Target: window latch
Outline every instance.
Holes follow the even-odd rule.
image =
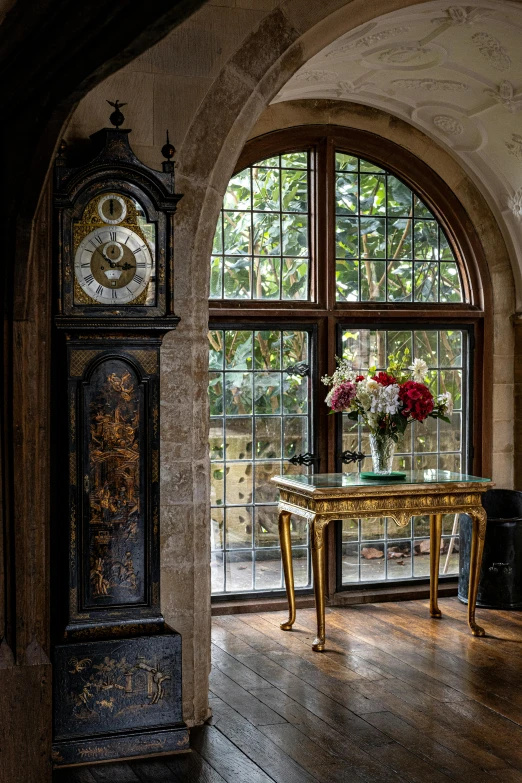
[[[361,462],[367,457],[362,452],[358,451],[353,451],[347,450],[341,453],[341,460],[343,464],[348,464],[357,462]]]
[[[307,452],[303,454],[295,455],[287,460],[292,464],[297,465],[302,465],[309,466],[319,462],[320,458],[311,453]]]

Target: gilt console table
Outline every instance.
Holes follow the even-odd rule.
[[[485,631],[475,623],[475,609],[487,518],[481,502],[482,494],[493,486],[490,479],[433,469],[406,472],[406,478],[399,480],[363,480],[358,474],[346,473],[276,476],[271,479],[280,491],[279,510],[279,533],[289,610],[289,620],[281,625],[281,630],[291,630],[296,618],[290,524],[292,514],[308,520],[312,547],[312,562],[317,619],[317,636],[313,643],[313,651],[323,651],[325,647],[325,530],[329,522],[345,518],[374,517],[390,517],[400,527],[406,526],[412,516],[430,515],[430,613],[432,617],[441,618],[437,600],[442,524],[442,515],[448,513],[467,513],[473,520],[468,602],[468,621],[473,636],[485,636]]]

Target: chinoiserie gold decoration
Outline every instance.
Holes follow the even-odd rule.
[[[76,656],[72,656],[67,663],[72,688],[70,697],[74,704],[73,713],[76,718],[99,716],[105,711],[112,712],[116,707],[120,713],[153,706],[161,702],[165,696],[167,685],[172,679],[171,673],[159,668],[156,661],[148,661],[141,655],[133,665],[125,659],[107,658],[100,662],[87,657],[80,659]]]
[[[154,437],[157,438],[159,433],[159,410],[157,390],[153,390],[152,410],[153,430]]]
[[[156,448],[152,452],[152,482],[159,482],[159,452]]]
[[[76,441],[76,411],[75,400],[73,395],[71,395],[72,398],[69,403],[69,419],[70,435],[71,443],[74,445]]]
[[[88,363],[97,356],[99,352],[95,350],[72,350],[70,357],[70,375],[72,376],[81,377]]]
[[[74,587],[70,589],[69,594],[69,600],[71,614],[72,613],[77,611],[77,589],[78,588]]]
[[[437,601],[441,535],[443,514],[466,513],[472,518],[473,524],[468,603],[468,623],[474,636],[485,636],[485,631],[475,623],[475,609],[487,519],[481,500],[482,494],[493,485],[489,481],[477,482],[456,481],[452,482],[416,484],[360,485],[331,488],[297,485],[290,477],[276,476],[271,480],[280,490],[279,511],[279,532],[282,558],[289,608],[289,619],[280,626],[284,630],[291,630],[296,616],[290,526],[292,514],[304,519],[311,527],[312,560],[317,619],[317,636],[313,643],[313,651],[325,650],[325,530],[330,522],[339,519],[366,517],[390,517],[400,527],[407,525],[412,516],[430,515],[430,613],[432,617],[442,617]]]
[[[91,418],[89,452],[89,473],[85,475],[84,491],[89,500],[89,525],[91,529],[89,541],[89,599],[98,600],[124,591],[131,593],[142,589],[142,576],[136,572],[134,556],[142,538],[143,519],[140,507],[139,401],[134,373],[129,370],[120,373],[101,369],[103,381],[91,406]]]
[[[77,483],[77,456],[76,452],[71,451],[69,454],[69,481],[71,485],[75,486]]]
[[[147,374],[153,374],[157,372],[157,355],[155,350],[148,351],[144,350],[128,350],[129,355],[136,359]]]

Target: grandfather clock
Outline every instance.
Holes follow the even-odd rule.
[[[180,321],[173,311],[173,217],[180,195],[174,192],[174,149],[167,139],[162,172],[143,165],[132,152],[118,100],[110,117],[113,126],[93,134],[90,160],[82,166],[68,167],[64,144],[55,164],[54,197],[56,217],[57,280],[55,393],[56,397],[56,484],[60,489],[53,536],[53,580],[54,764],[60,766],[188,750],[188,731],[182,719],[181,686],[181,636],[166,626],[160,610],[159,514],[160,498],[159,352],[163,336]]]

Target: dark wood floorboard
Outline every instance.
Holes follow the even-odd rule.
[[[331,608],[327,609],[327,650],[322,654],[313,653],[310,646],[315,633],[315,610],[301,609],[293,632],[283,633],[278,626],[287,614],[282,612],[221,616],[213,619],[211,694],[212,719],[204,726],[191,731],[191,753],[161,758],[93,766],[55,772],[55,783],[398,783],[522,783],[522,613],[478,610],[478,620],[487,629],[486,639],[472,638],[466,623],[467,608],[455,598],[441,599],[442,620],[431,620],[427,600]]]

